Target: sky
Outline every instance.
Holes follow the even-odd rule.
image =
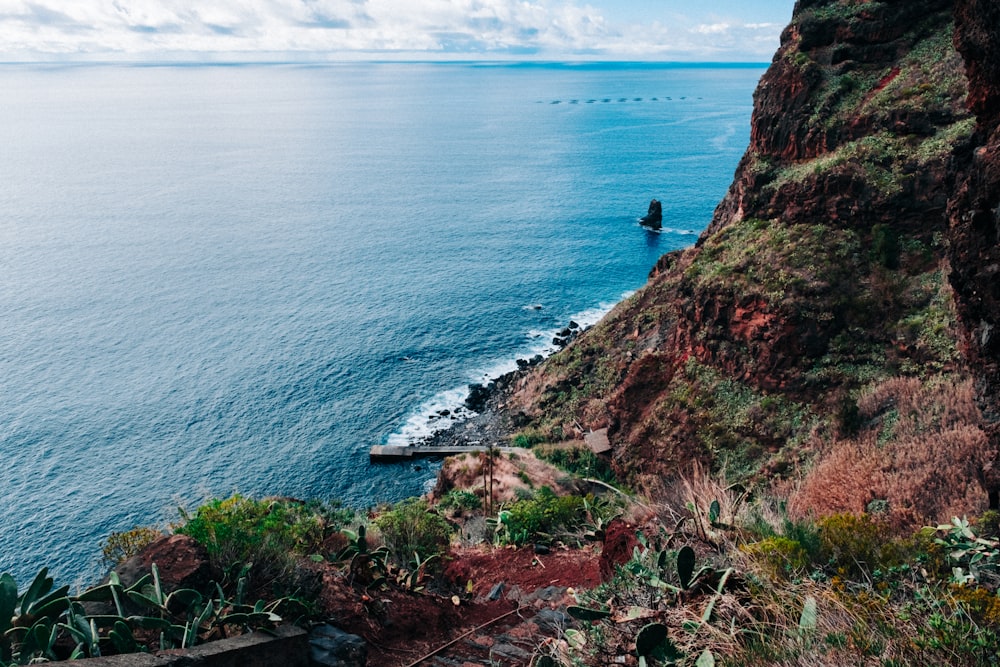
[[[0,0],[0,61],[149,60],[340,60],[347,59],[600,60],[769,62],[778,44],[779,35],[791,16],[794,0],[469,0],[73,0]]]

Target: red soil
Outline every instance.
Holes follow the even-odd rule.
[[[346,631],[362,636],[369,644],[368,664],[389,667],[407,666],[472,630],[489,623],[446,651],[447,657],[458,664],[480,665],[499,660],[490,650],[499,636],[505,641],[528,651],[553,633],[540,628],[534,617],[540,609],[554,609],[574,603],[566,588],[592,588],[601,582],[597,552],[590,548],[579,550],[558,549],[544,555],[536,555],[530,547],[522,549],[477,547],[455,550],[440,580],[431,585],[441,593],[410,593],[396,589],[367,591],[349,586],[340,574],[331,570],[324,573],[324,590],[321,601],[332,622]],[[505,666],[528,664],[528,658],[506,656],[498,661]],[[487,597],[499,582],[504,587],[495,601]],[[431,659],[418,664],[433,665],[435,661]]]

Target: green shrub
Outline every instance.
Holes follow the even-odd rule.
[[[557,496],[548,486],[543,486],[533,498],[516,501],[508,508],[500,512],[498,531],[499,542],[520,545],[533,541],[546,542],[553,542],[559,533],[571,532],[580,528],[586,519],[586,509],[593,496]]]
[[[612,483],[616,481],[614,474],[608,461],[594,453],[589,447],[561,448],[540,446],[534,450],[537,457],[554,465],[562,470],[574,475],[598,479],[605,482]]]
[[[784,536],[774,536],[745,546],[744,550],[755,558],[772,577],[790,579],[801,576],[809,566],[809,556],[805,549],[799,542]]]
[[[101,543],[102,559],[105,565],[111,568],[136,555],[146,547],[164,535],[161,530],[150,527],[137,526],[129,530],[120,532],[113,532]]]
[[[422,560],[445,553],[450,543],[451,527],[445,519],[429,510],[427,500],[410,498],[401,502],[375,519],[374,523],[380,531],[391,558],[397,565],[404,566],[412,560],[415,552]]]
[[[449,510],[458,512],[471,511],[482,509],[483,503],[482,499],[474,493],[468,491],[456,489],[452,489],[445,494],[438,503],[439,508],[445,510]]]
[[[876,570],[888,570],[903,563],[903,554],[900,544],[894,540],[887,525],[867,514],[838,513],[821,519],[818,523],[820,543],[819,555],[820,564],[832,569],[839,576],[866,577]]]
[[[537,430],[529,429],[519,433],[512,438],[511,446],[522,448],[530,448],[535,445],[547,442],[549,439],[545,434]]]
[[[241,577],[246,576],[251,591],[268,592],[279,595],[290,594],[291,590],[277,590],[275,586],[293,585],[298,576],[294,554],[312,554],[322,551],[324,539],[335,533],[353,517],[353,511],[342,509],[336,504],[317,502],[304,503],[286,499],[256,500],[235,493],[231,498],[210,500],[190,514],[181,509],[182,524],[174,527],[175,532],[190,536],[204,546],[209,554],[212,565],[224,574],[224,585],[233,585]]]
[[[206,547],[211,556],[225,552],[238,555],[241,559],[252,560],[256,549],[269,539],[290,552],[309,553],[319,550],[325,538],[339,529],[353,513],[319,503],[306,504],[284,499],[255,500],[236,494],[226,499],[214,499],[197,508],[192,516],[182,511],[184,523],[176,528],[176,532],[190,536]]]

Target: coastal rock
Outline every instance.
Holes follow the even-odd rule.
[[[652,199],[649,205],[648,211],[646,216],[640,218],[640,224],[653,229],[661,229],[662,223],[662,208],[661,203],[656,199]]]
[[[479,383],[469,385],[469,393],[465,401],[465,407],[474,412],[483,412],[487,401],[491,395],[490,389]]]

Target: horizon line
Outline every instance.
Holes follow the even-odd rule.
[[[0,66],[35,66],[39,65],[58,66],[140,66],[144,67],[199,66],[231,67],[235,66],[294,65],[306,65],[317,66],[363,64],[404,64],[523,66],[563,66],[568,67],[603,66],[656,66],[701,68],[724,67],[739,67],[752,68],[769,66],[771,61],[735,60],[653,60],[631,59],[540,59],[536,60],[522,59],[403,59],[383,58],[361,59],[281,59],[236,59],[205,60],[185,59],[61,59],[39,60],[0,60]]]

